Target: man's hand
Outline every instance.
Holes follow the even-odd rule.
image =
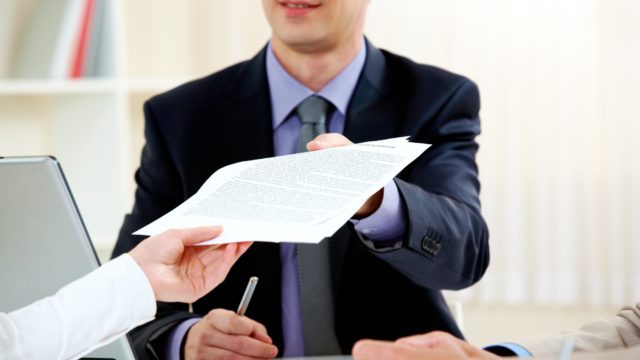
[[[354,346],[352,352],[355,360],[367,360],[371,359],[382,360],[388,359],[409,360],[417,359],[424,360],[496,360],[501,358],[493,354],[477,348],[447,333],[435,331],[426,334],[413,336],[399,339],[394,342],[367,340],[360,340]]]
[[[244,316],[240,316],[231,311],[220,309],[214,309],[192,327],[188,332],[184,352],[185,360],[202,359],[234,358],[268,359],[274,358],[278,352],[267,332],[265,327],[261,324]]]
[[[312,151],[320,150],[335,147],[351,145],[353,144],[351,141],[342,135],[337,133],[326,133],[318,136],[307,144],[307,150]],[[383,189],[380,189],[365,202],[362,206],[353,216],[354,219],[360,219],[368,216],[374,213],[381,205],[383,197]]]
[[[233,264],[251,246],[250,242],[208,246],[191,246],[197,243],[214,238],[222,232],[222,227],[203,227],[179,230],[171,230],[146,239],[128,253],[140,266],[149,280],[157,300],[168,302],[193,302],[209,292],[224,280]]]

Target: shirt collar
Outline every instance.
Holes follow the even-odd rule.
[[[266,57],[266,68],[271,98],[273,121],[273,129],[276,129],[287,117],[300,102],[314,93],[290,75],[283,67],[277,59],[269,41]],[[346,114],[347,105],[354,90],[366,59],[366,44],[363,37],[363,43],[359,52],[349,64],[323,88],[315,94],[319,95],[331,102],[342,115]]]

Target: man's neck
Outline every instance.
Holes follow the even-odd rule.
[[[348,65],[353,60],[360,50],[363,43],[362,38],[352,41],[351,43],[342,45],[326,51],[310,52],[305,52],[297,51],[287,46],[274,37],[272,40],[272,47],[277,58],[287,72],[297,80],[308,88],[316,92],[320,91],[326,85]]]

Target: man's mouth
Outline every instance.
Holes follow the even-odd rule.
[[[320,7],[320,4],[313,1],[295,0],[288,1],[285,0],[281,1],[277,1],[282,8],[286,16],[292,18],[302,18],[313,12]],[[346,1],[352,1],[350,0],[343,0]]]
[[[315,8],[319,6],[319,4],[312,3],[300,1],[281,1],[280,4],[285,7],[291,9],[306,9]]]
[[[306,4],[299,4],[287,3],[285,6],[289,8],[309,8],[310,6]]]

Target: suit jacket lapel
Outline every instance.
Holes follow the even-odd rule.
[[[386,138],[395,135],[398,125],[397,108],[393,106],[391,84],[386,68],[386,60],[382,52],[373,46],[370,42],[366,40],[367,54],[364,68],[349,105],[345,120],[344,135],[355,143]]]
[[[227,89],[227,93],[236,104],[235,111],[231,116],[237,124],[234,130],[238,128],[242,129],[242,137],[238,144],[245,159],[254,159],[273,156],[274,154],[271,105],[267,77],[265,67],[265,60],[266,46],[253,58],[240,66],[244,67],[238,73],[236,78]],[[237,132],[226,132],[230,134],[236,134]]]

